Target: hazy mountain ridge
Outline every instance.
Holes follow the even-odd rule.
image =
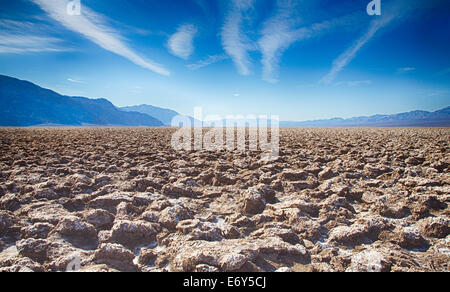
[[[177,116],[185,117],[189,119],[192,127],[196,121],[193,117],[189,116],[182,115],[175,111],[168,109],[145,104],[141,104],[143,105],[123,107],[119,109],[126,111],[132,111],[141,113],[149,115],[156,118],[161,121],[162,121],[165,126],[172,126],[172,119]],[[202,122],[197,120],[200,124]]]
[[[299,122],[281,122],[279,126],[286,127],[449,127],[450,125],[450,106],[434,112],[422,111],[414,111],[390,115],[380,115],[357,117],[346,119],[338,118],[323,120],[319,120]]]
[[[143,105],[132,106],[122,107],[120,109],[127,112],[137,112],[149,115],[161,121],[164,125],[169,126],[171,125],[171,122],[174,117],[180,115],[180,114],[175,111],[168,109],[145,104],[141,104]]]
[[[95,126],[163,126],[162,122],[148,115],[135,112],[126,112],[119,109],[106,99],[92,99],[81,97],[71,97],[61,95],[51,90],[40,87],[30,82],[6,76],[0,75],[0,126],[25,126],[48,125],[71,126],[83,126],[88,125]]]

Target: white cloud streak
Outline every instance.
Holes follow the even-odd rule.
[[[329,84],[333,82],[337,76],[356,56],[360,49],[368,43],[375,35],[378,31],[390,23],[394,19],[394,15],[386,15],[371,22],[368,30],[350,47],[334,61],[331,69],[328,74],[321,79],[318,83],[325,84]]]
[[[208,0],[194,0],[194,1],[202,10],[205,14],[206,15],[208,14],[209,10],[209,5],[207,1]]]
[[[66,80],[73,83],[85,84],[85,82],[80,80],[69,78]]]
[[[283,54],[290,46],[299,41],[318,36],[329,30],[345,26],[350,27],[357,21],[358,17],[352,14],[316,23],[298,28],[295,28],[300,21],[299,16],[293,15],[300,10],[297,6],[298,1],[288,0],[277,0],[277,10],[274,16],[265,22],[261,32],[262,36],[257,43],[262,54],[263,76],[263,80],[272,83],[278,82],[277,77],[281,58]]]
[[[232,0],[231,3],[232,7],[227,16],[221,31],[222,44],[225,51],[231,58],[240,74],[245,76],[251,73],[250,69],[251,63],[248,51],[252,48],[247,37],[244,33],[242,28],[244,19],[244,13],[253,7],[254,0]]]
[[[202,68],[216,63],[227,59],[230,58],[226,55],[215,55],[207,57],[207,58],[196,63],[187,65],[188,68],[193,71],[198,70]]]
[[[59,22],[68,29],[77,32],[106,50],[121,56],[142,67],[162,75],[168,76],[171,73],[161,65],[155,62],[146,59],[135,52],[125,44],[121,35],[113,29],[107,26],[102,15],[98,14],[91,10],[86,5],[82,5],[82,11],[81,15],[69,15],[67,12],[67,6],[70,1],[66,0],[31,0],[35,3],[51,17],[55,20]]]
[[[417,69],[413,67],[403,67],[405,68],[400,68],[398,69],[398,73],[404,73],[414,71]]]
[[[35,23],[24,21],[19,21],[7,19],[1,19],[0,22],[0,27],[5,30],[18,32],[21,31],[31,31],[35,29],[37,25]]]
[[[59,46],[60,40],[56,38],[48,37],[40,37],[28,35],[18,35],[6,34],[0,33],[0,53],[19,54],[28,53],[51,52],[60,52],[67,51],[67,49],[62,48]]]
[[[382,16],[375,18],[370,24],[367,30],[359,39],[334,61],[331,69],[326,76],[325,76],[318,82],[321,84],[328,84],[332,83],[340,72],[355,58],[358,53],[366,44],[370,42],[375,35],[381,30],[393,22],[398,21],[410,15],[414,12],[425,8],[434,6],[432,1],[409,0],[407,1],[394,1],[390,3],[383,8]],[[406,68],[405,72],[410,71],[414,68]]]
[[[0,20],[0,53],[7,54],[23,54],[28,53],[51,52],[58,52],[69,51],[68,49],[61,46],[62,40],[58,38],[49,36],[40,36],[35,32],[42,30],[47,30],[46,26],[29,22],[22,22],[5,19]]]
[[[281,57],[285,50],[301,37],[301,32],[294,29],[293,27],[296,21],[292,16],[293,9],[296,2],[292,1],[279,0],[276,14],[265,23],[262,32],[262,36],[258,42],[259,48],[262,54],[263,76],[263,80],[273,83],[278,81],[275,76],[278,70]]]
[[[371,85],[372,83],[372,81],[370,80],[359,80],[355,81],[351,81],[341,82],[337,82],[333,85],[337,86],[346,85],[350,87],[355,87],[363,85]]]
[[[171,36],[168,41],[167,45],[171,54],[186,60],[191,56],[194,51],[194,40],[196,33],[197,35],[198,29],[194,25],[190,24],[187,24],[180,26],[176,33]]]

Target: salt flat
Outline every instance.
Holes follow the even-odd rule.
[[[82,271],[91,271],[288,271],[446,271],[450,260],[449,239],[450,194],[449,151],[450,129],[379,128],[325,129],[281,128],[279,158],[272,160],[261,159],[263,153],[247,151],[174,151],[170,145],[173,128],[42,128],[24,129],[2,128],[0,134],[0,271],[64,271],[74,259],[79,258]]]

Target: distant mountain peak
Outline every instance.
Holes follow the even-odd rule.
[[[122,110],[128,112],[137,112],[149,115],[163,122],[164,125],[169,126],[171,125],[171,122],[174,117],[180,115],[178,112],[168,109],[154,106],[145,104],[141,104],[141,105],[134,106],[130,106],[119,108]]]

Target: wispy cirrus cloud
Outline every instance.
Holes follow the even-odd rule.
[[[373,39],[377,33],[395,21],[401,20],[420,8],[426,7],[433,4],[426,3],[429,1],[410,0],[408,1],[401,1],[389,3],[391,5],[385,5],[382,16],[377,17],[370,23],[369,27],[363,35],[358,39],[343,53],[334,61],[330,70],[319,82],[321,84],[329,84],[333,82],[337,76],[346,66],[350,64],[357,55],[361,49]],[[414,70],[416,68],[405,68],[405,72]]]
[[[214,55],[212,56],[208,56],[207,58],[196,63],[187,65],[187,66],[189,69],[194,71],[202,68],[219,62],[230,58],[226,55]]]
[[[414,71],[417,69],[413,67],[403,67],[405,68],[400,68],[396,71],[399,73],[405,73],[409,72]]]
[[[191,24],[186,24],[179,27],[176,33],[173,34],[169,39],[167,45],[171,54],[186,60],[191,56],[194,51],[194,38],[198,31],[197,27]]]
[[[27,53],[50,52],[59,52],[68,51],[68,49],[63,48],[60,46],[61,40],[56,38],[48,37],[40,37],[28,35],[16,35],[6,34],[0,33],[0,53],[20,54]]]
[[[253,48],[243,30],[244,13],[250,10],[253,6],[255,0],[231,0],[231,9],[226,17],[225,23],[222,27],[221,32],[222,44],[225,51],[232,59],[238,71],[242,75],[248,75],[251,73],[250,68],[251,63],[248,51]]]
[[[373,83],[372,80],[357,80],[353,81],[345,81],[337,82],[333,85],[338,86],[345,85],[351,87],[355,87],[363,85],[371,85]]]
[[[273,83],[279,82],[277,78],[280,60],[284,52],[292,45],[297,42],[322,35],[335,29],[347,27],[354,28],[353,24],[357,22],[360,17],[356,14],[350,14],[339,17],[307,24],[300,27],[297,26],[302,20],[300,16],[302,11],[300,4],[305,4],[297,0],[278,0],[275,14],[264,23],[263,28],[261,32],[262,36],[258,42],[258,47],[262,54],[263,76],[263,80]]]
[[[368,43],[375,35],[378,31],[390,23],[394,19],[394,15],[388,15],[372,21],[368,30],[350,47],[334,61],[331,70],[318,83],[325,84],[329,84],[334,81],[337,76],[356,56],[360,49]]]
[[[74,83],[83,84],[87,83],[81,80],[70,78],[67,79],[67,81]]]
[[[119,33],[112,28],[108,26],[103,16],[91,10],[85,5],[83,5],[81,15],[69,15],[67,12],[67,6],[70,1],[66,0],[31,0],[35,3],[51,17],[60,23],[68,29],[80,34],[98,45],[104,49],[123,57],[144,68],[159,74],[168,76],[170,73],[165,67],[153,61],[147,59],[139,55],[125,44],[124,39]]]
[[[0,53],[7,54],[21,54],[28,53],[51,52],[59,52],[68,51],[70,50],[62,46],[62,40],[56,37],[38,35],[37,32],[41,31],[45,31],[47,27],[44,25],[25,21],[24,22],[6,19],[2,19],[0,22]]]
[[[0,19],[0,26],[2,30],[9,31],[13,31],[17,32],[24,31],[31,31],[35,29],[36,27],[36,23],[31,22],[27,21],[20,21],[9,19]]]
[[[209,13],[209,4],[207,0],[194,0],[194,1],[202,10],[206,15]]]
[[[262,36],[258,42],[259,48],[262,53],[263,77],[263,80],[273,83],[278,81],[274,75],[278,68],[280,59],[284,51],[299,38],[298,34],[293,27],[296,21],[292,16],[296,2],[292,1],[279,0],[276,14],[265,23],[262,32]]]
[[[429,97],[434,97],[445,96],[449,96],[450,92],[449,90],[430,90],[424,93],[424,94]]]

